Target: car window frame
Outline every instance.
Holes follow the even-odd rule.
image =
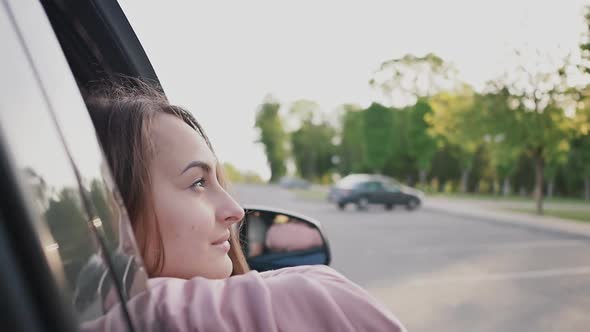
[[[81,200],[90,230],[90,234],[99,245],[101,257],[107,265],[106,272],[115,282],[114,286],[118,295],[120,306],[129,331],[134,331],[126,303],[122,295],[125,290],[114,273],[113,264],[109,255],[104,253],[109,251],[92,221],[96,212],[90,199],[83,188],[82,180],[78,167],[72,157],[56,116],[46,84],[42,78],[29,48],[30,41],[23,36],[18,20],[15,16],[27,17],[28,13],[18,12],[19,8],[13,8],[8,0],[3,0],[1,8],[10,16],[12,25],[18,37],[18,41],[26,55],[24,60],[33,74],[35,82],[35,88],[40,92],[47,110],[53,117],[54,121],[53,126],[63,148],[69,156],[66,161],[75,173],[77,184],[76,190]],[[48,296],[39,296],[36,300],[40,307],[39,312],[52,312],[47,307],[55,309],[48,320],[44,318],[45,326],[51,326],[48,330],[72,330],[72,326],[77,326],[75,315],[67,304],[60,302],[61,294],[49,266],[39,263],[34,265],[40,268],[34,273],[25,272],[25,279],[31,276],[35,276],[41,279],[45,279],[43,282],[37,279],[27,284],[33,289],[38,289],[42,284],[42,289],[50,293]],[[29,201],[31,193],[27,191],[25,183],[18,183],[13,186],[6,186],[2,188],[13,188],[13,194],[19,192],[20,196],[19,202],[24,203],[20,207],[20,217],[15,219],[20,221],[9,225],[15,224],[32,225],[24,230],[20,225],[22,236],[17,238],[29,238],[19,243],[30,243],[32,238],[38,240],[37,235],[34,229],[35,209]],[[28,259],[28,262],[41,260],[46,263],[44,252],[37,240],[36,259]],[[15,180],[19,178],[13,165],[11,176],[5,176],[6,180]],[[88,132],[92,140],[97,140],[93,126],[90,126],[91,132]],[[2,158],[10,164],[14,158],[8,154]],[[68,72],[63,74],[71,74],[69,65],[64,62]],[[76,94],[80,94],[81,90],[74,84]],[[0,137],[0,144],[6,145],[4,137]],[[63,52],[61,45],[56,42],[58,49]],[[52,305],[43,305],[44,301],[49,301]],[[22,249],[17,242],[15,248]],[[56,325],[47,325],[48,321]],[[81,102],[84,111],[86,106]],[[89,117],[87,110],[84,116]],[[46,14],[42,8],[40,13]],[[81,95],[76,96],[82,101]],[[62,310],[62,315],[57,313]],[[47,19],[45,16],[39,19]],[[25,218],[28,222],[22,222]],[[21,254],[25,256],[21,249]],[[2,215],[10,215],[6,213]]]

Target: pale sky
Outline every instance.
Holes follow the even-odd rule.
[[[510,67],[514,48],[537,48],[560,59],[570,52],[576,53],[584,30],[583,9],[589,0],[484,0],[332,1],[313,0],[283,1],[272,0],[264,1],[155,1],[119,0],[145,49],[168,96],[173,103],[187,107],[203,125],[211,140],[221,161],[228,161],[242,169],[255,171],[266,178],[270,176],[262,146],[255,144],[257,133],[254,126],[256,108],[269,92],[286,106],[299,98],[316,100],[325,112],[331,112],[338,104],[355,103],[365,106],[378,97],[367,84],[372,74],[383,61],[412,53],[420,56],[432,51],[455,65],[464,80],[478,88]]]

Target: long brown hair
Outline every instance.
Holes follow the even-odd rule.
[[[157,114],[168,114],[179,118],[196,131],[205,141],[214,155],[215,154],[210,142],[204,131],[192,114],[180,106],[171,105],[157,85],[134,79],[126,78],[117,83],[109,82],[93,87],[85,100],[104,152],[127,209],[132,226],[149,275],[153,277],[161,273],[166,258],[159,223],[156,216],[153,223],[148,224],[146,216],[155,215],[151,194],[151,182],[149,166],[154,154],[154,149],[150,139],[151,123]],[[242,274],[249,271],[239,240],[236,229],[232,226],[230,240],[231,249],[228,254],[233,264],[233,275]],[[217,173],[220,184],[227,189],[227,184],[222,167],[217,163]],[[156,244],[156,258],[148,260],[148,244]],[[156,239],[155,243],[149,239]]]

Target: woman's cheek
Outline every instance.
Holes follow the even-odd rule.
[[[203,232],[207,232],[210,224],[214,223],[214,217],[207,211],[207,207],[202,204],[194,203],[192,206],[179,206],[175,211],[174,218],[183,232],[192,236],[203,235]]]

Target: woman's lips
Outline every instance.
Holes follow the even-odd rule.
[[[229,230],[228,232],[224,234],[224,235],[220,237],[212,243],[214,245],[221,244],[221,243],[229,240],[230,236]]]
[[[228,232],[223,236],[219,238],[219,239],[212,243],[212,246],[226,252],[228,252],[230,248],[229,237],[230,239],[230,233]]]
[[[224,241],[219,243],[213,244],[212,245],[213,247],[220,250],[225,252],[226,254],[230,249],[230,245],[229,241]]]

